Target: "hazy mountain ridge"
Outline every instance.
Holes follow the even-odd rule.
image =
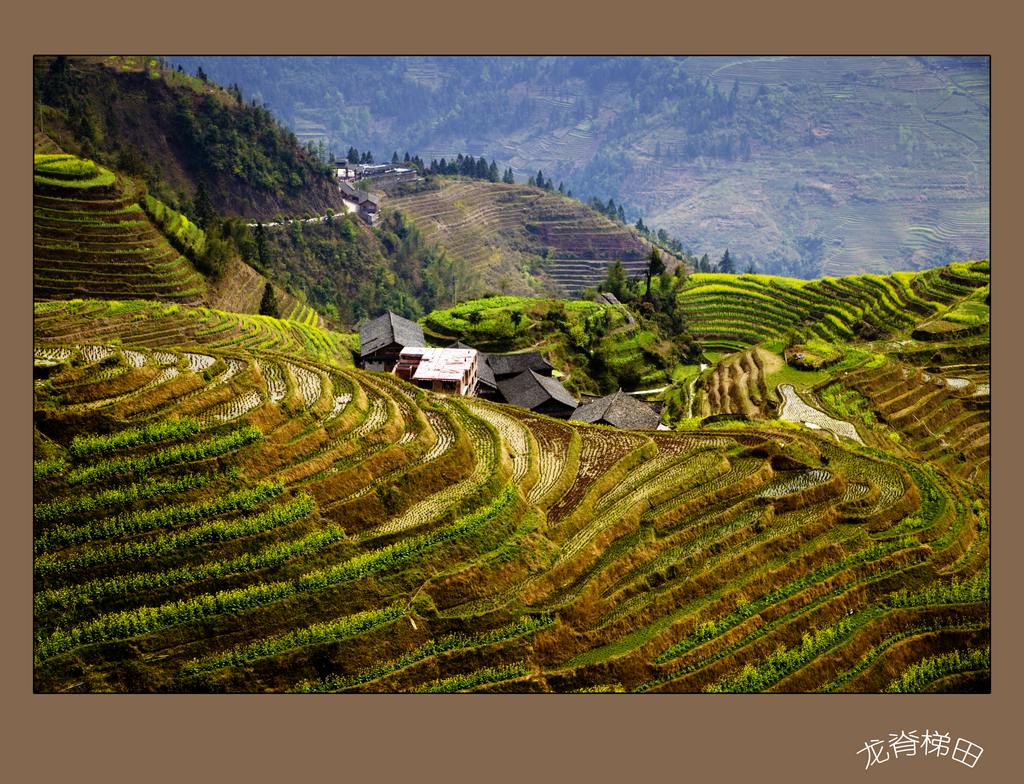
[[[407,148],[427,160],[461,152],[495,158],[524,178],[540,169],[581,196],[612,197],[626,205],[631,220],[642,214],[646,223],[678,237],[695,252],[719,256],[727,246],[743,263],[751,261],[761,270],[808,276],[917,268],[988,255],[988,72],[985,58],[762,57],[612,58],[302,57],[298,58],[194,57],[178,59],[192,70],[199,64],[222,82],[235,82],[274,109],[303,139],[322,139],[340,155],[350,144],[382,156]]]

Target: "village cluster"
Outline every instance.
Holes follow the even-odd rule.
[[[386,180],[398,181],[415,180],[418,175],[416,169],[392,163],[376,164],[346,163],[337,165],[335,172],[339,190],[349,212],[354,212],[371,225],[375,225],[379,217],[380,202],[378,197],[354,187],[354,183],[364,179],[373,178],[377,181]]]
[[[580,403],[553,374],[554,368],[539,352],[489,354],[458,342],[443,348],[429,348],[421,326],[390,311],[360,326],[360,364],[363,369],[391,373],[421,388],[435,392],[484,398],[513,405],[553,417],[609,425],[623,429],[652,430],[659,428],[659,415],[651,406],[619,390],[614,394]]]

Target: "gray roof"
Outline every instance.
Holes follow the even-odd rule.
[[[514,405],[529,409],[534,409],[551,399],[573,408],[577,407],[577,402],[558,380],[540,375],[532,370],[527,370],[510,379],[499,381],[498,386],[499,390],[506,401]]]
[[[491,367],[488,361],[489,356],[478,351],[478,357],[477,374],[478,382],[486,385],[497,390],[498,383]]]
[[[528,369],[542,373],[551,373],[552,366],[538,351],[507,354],[492,354],[488,356],[487,361],[496,376],[508,376],[520,374]]]
[[[591,423],[603,422],[622,429],[653,430],[657,428],[660,418],[650,406],[620,390],[613,394],[582,405],[573,414],[570,419]]]
[[[404,347],[425,345],[425,337],[421,326],[389,311],[380,316],[363,324],[360,328],[360,354],[365,357],[395,342]]]
[[[361,190],[355,188],[345,181],[339,181],[338,184],[339,189],[343,194],[361,205],[367,202],[371,202],[375,205],[379,205],[379,198],[371,195]]]
[[[338,184],[339,190],[344,194],[358,201],[361,196],[365,195],[363,192],[358,190],[345,181],[340,181]]]

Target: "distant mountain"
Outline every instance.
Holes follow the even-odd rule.
[[[353,146],[385,159],[408,150],[428,161],[461,153],[486,156],[513,168],[521,181],[539,169],[581,197],[613,198],[626,206],[628,216],[680,239],[692,251],[717,259],[727,247],[740,266],[807,277],[918,268],[989,254],[989,75],[986,57],[826,57],[203,57],[174,58],[190,73],[199,68],[224,84],[237,83],[247,96],[267,105],[305,142],[322,142],[341,157]]]

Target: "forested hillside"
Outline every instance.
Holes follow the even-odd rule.
[[[154,193],[173,207],[211,209],[225,215],[266,219],[323,213],[329,206],[338,209],[340,203],[329,168],[313,152],[302,147],[293,133],[282,127],[265,107],[246,101],[237,87],[227,90],[169,67],[154,57],[38,57],[34,59],[33,86],[36,109],[33,115],[35,128],[67,152],[79,154],[141,178]]]

